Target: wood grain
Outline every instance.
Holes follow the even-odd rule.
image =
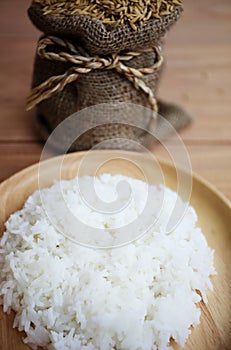
[[[193,188],[190,202],[197,211],[199,220],[198,224],[202,229],[208,243],[215,251],[215,266],[217,274],[212,280],[214,291],[208,293],[208,304],[200,303],[201,313],[201,323],[192,333],[183,350],[230,350],[231,340],[231,321],[230,317],[231,299],[231,291],[230,284],[231,272],[230,268],[231,260],[231,237],[230,233],[231,221],[231,205],[209,185],[199,178],[193,177]],[[154,167],[151,158],[139,153],[112,151],[96,151],[88,157],[88,166],[81,171],[81,175],[97,175],[105,172],[113,174],[119,173],[141,179],[145,175],[151,184],[158,184],[158,168]],[[11,213],[21,208],[26,198],[38,188],[38,164],[23,171],[0,185],[0,195],[2,199],[2,206],[0,210],[0,235],[4,229],[4,223]],[[19,339],[20,335],[17,331],[12,329],[12,316],[7,318],[0,309],[1,331],[2,337],[1,350],[26,350],[27,348]],[[63,156],[49,160],[42,164],[40,171],[40,177],[45,187],[51,185],[54,179],[60,180],[60,166]],[[64,160],[61,173],[63,179],[69,179],[79,174],[82,159],[87,155],[83,152],[68,155]],[[178,187],[175,169],[164,162],[160,162],[160,168],[164,175],[164,183],[174,190]],[[175,349],[180,350],[179,346],[173,344]]]
[[[212,183],[216,185],[219,190],[226,194],[227,197],[231,199],[231,190],[230,171],[231,165],[230,148],[225,144],[218,144],[218,145],[211,143],[210,145],[201,143],[202,144],[192,144],[187,142],[186,145],[191,161],[193,171],[199,174]],[[5,165],[0,167],[0,182],[22,169],[39,161],[43,147],[43,143],[19,142],[13,143],[0,143],[0,164]],[[154,154],[170,162],[171,160],[170,156],[163,147],[155,146],[152,150]]]
[[[194,118],[194,124],[182,133],[182,136],[185,141],[195,140],[200,141],[226,141],[231,144],[231,136],[230,99],[231,83],[230,74],[226,74],[231,71],[231,44],[229,47],[220,45],[215,47],[196,47],[188,44],[183,46],[175,46],[173,48],[166,46],[167,58],[167,66],[161,83],[159,92],[161,96],[165,96],[165,99],[179,103],[183,106],[191,113]],[[221,56],[218,60],[216,55],[213,52],[221,52]]]
[[[166,39],[165,51],[166,63],[158,94],[163,99],[179,103],[193,115],[194,123],[180,134],[185,143],[191,159],[193,171],[201,175],[212,183],[229,198],[231,198],[231,110],[230,105],[231,97],[230,93],[231,89],[231,0],[184,0],[185,8],[183,17],[171,31]],[[40,34],[32,25],[27,18],[26,11],[30,4],[30,0],[0,0],[0,43],[1,47],[0,64],[0,182],[20,170],[39,161],[43,146],[40,142],[40,137],[36,130],[34,116],[34,112],[25,113],[25,99],[28,93],[30,86],[36,42]],[[223,312],[231,318],[231,311],[225,310],[224,304],[227,297],[220,294],[217,303],[224,305],[215,310],[209,310],[201,325],[208,323],[211,312],[216,312],[216,340],[212,349],[230,350],[231,346],[227,342],[220,346],[220,333],[223,340],[231,332],[227,321],[221,317]],[[9,317],[0,314],[0,350],[20,349],[20,337],[3,320]],[[15,335],[11,348],[2,344],[3,334]],[[226,279],[222,282],[227,290],[230,285],[230,275],[222,270],[224,266],[218,262],[221,269],[221,275],[226,275]],[[155,147],[152,151],[156,154],[168,159],[170,158],[161,147]],[[190,349],[201,350],[193,344]],[[213,241],[219,246],[219,242]],[[214,329],[212,325],[209,329]]]

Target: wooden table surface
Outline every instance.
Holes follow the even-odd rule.
[[[193,0],[195,1],[185,0],[185,9],[184,16],[172,30],[166,41],[165,54],[167,61],[165,73],[160,86],[159,96],[167,100],[179,103],[187,109],[194,117],[194,123],[188,128],[180,133],[189,153],[193,170],[212,183],[228,197],[231,198],[231,98],[230,94],[231,88],[231,4],[230,0]],[[30,0],[0,0],[0,41],[1,45],[0,62],[0,182],[19,170],[38,161],[40,156],[43,145],[40,141],[34,123],[34,112],[25,112],[25,98],[29,91],[36,43],[39,33],[28,20],[26,13]]]

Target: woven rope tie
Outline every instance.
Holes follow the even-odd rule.
[[[68,62],[73,64],[73,67],[69,68],[65,73],[60,75],[51,77],[38,86],[32,89],[31,93],[27,99],[26,110],[30,110],[31,109],[44,100],[50,98],[55,93],[60,92],[64,89],[66,85],[75,82],[81,74],[86,74],[97,69],[114,69],[120,74],[124,75],[134,86],[137,90],[141,90],[147,97],[152,110],[157,111],[158,110],[157,101],[152,90],[147,86],[142,78],[146,75],[155,73],[159,70],[163,62],[163,58],[160,52],[160,48],[155,47],[137,52],[128,52],[124,55],[114,54],[105,58],[100,56],[90,57],[86,54],[82,48],[76,47],[70,42],[53,36],[49,36],[41,39],[38,44],[37,52],[40,57],[51,61]],[[141,68],[137,69],[127,66],[126,63],[132,59],[141,55],[146,52],[150,52],[152,51],[156,52],[156,61],[150,68]],[[57,45],[62,48],[68,49],[71,53],[63,52],[56,53],[47,51],[47,45]]]

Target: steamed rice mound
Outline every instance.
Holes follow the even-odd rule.
[[[145,235],[125,246],[114,249],[95,249],[87,248],[72,242],[53,227],[43,210],[39,191],[35,192],[26,202],[23,209],[12,215],[6,223],[6,230],[0,242],[0,302],[5,312],[16,311],[14,327],[26,332],[25,342],[35,349],[39,346],[52,350],[107,350],[111,349],[130,350],[164,350],[170,347],[170,337],[182,346],[191,332],[189,327],[199,325],[200,309],[197,304],[203,299],[206,303],[206,290],[212,287],[209,276],[216,273],[213,266],[213,252],[208,246],[200,228],[196,227],[197,216],[193,208],[189,206],[185,216],[176,228],[170,233],[166,233],[167,217],[170,208],[177,198],[177,194],[163,186],[158,188],[150,186],[151,191],[156,194],[157,200],[164,191],[164,198],[162,214],[153,227]],[[115,183],[122,179],[133,184],[132,199],[130,205],[139,215],[139,194],[145,191],[147,185],[140,181],[127,178],[123,176],[111,176],[106,174],[97,179],[99,186],[107,186],[107,197],[115,192]],[[76,180],[63,181],[65,199],[67,203],[76,191]],[[56,190],[60,184],[56,183],[49,189],[43,189],[44,193],[53,194],[57,205]],[[84,204],[79,200],[77,206],[82,214]],[[90,219],[90,213],[86,212],[85,220]]]

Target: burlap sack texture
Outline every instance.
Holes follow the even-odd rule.
[[[165,34],[180,16],[183,8],[177,5],[170,15],[164,16],[159,19],[150,19],[135,31],[127,24],[108,29],[101,21],[91,17],[75,15],[71,16],[63,16],[44,15],[41,4],[32,2],[28,12],[30,18],[34,25],[46,35],[52,35],[70,40],[75,44],[81,46],[91,55],[106,55],[123,51],[134,51],[155,46],[161,45]],[[87,74],[83,74],[76,82],[68,85],[62,91],[39,103],[37,107],[37,118],[42,136],[45,140],[58,124],[74,113],[87,107],[104,103],[114,103],[118,102],[133,103],[149,107],[148,99],[141,91],[137,91],[133,85],[123,76],[112,70],[96,70]],[[70,148],[70,151],[88,149],[106,139],[123,138],[124,142],[120,140],[107,143],[107,147],[131,149],[131,143],[126,141],[130,139],[144,143],[146,134],[144,129],[148,129],[151,118],[151,114],[140,120],[137,128],[128,125],[134,123],[134,116],[129,113],[118,116],[118,124],[110,124],[110,114],[104,116],[105,125],[97,127],[85,133],[74,142]],[[68,63],[54,62],[42,58],[36,55],[34,69],[32,87],[37,86],[52,76],[62,74],[72,65]],[[177,106],[160,102],[159,107],[159,113],[171,122],[177,130],[185,126],[190,122],[190,116]],[[136,68],[151,67],[156,58],[154,52],[149,52],[129,61],[129,66]],[[145,83],[156,93],[159,77],[159,73],[144,76]],[[60,145],[68,140],[69,134],[67,129],[60,139]],[[73,120],[70,135],[75,128],[78,135],[78,120]],[[53,51],[59,51],[59,47],[52,47]]]

